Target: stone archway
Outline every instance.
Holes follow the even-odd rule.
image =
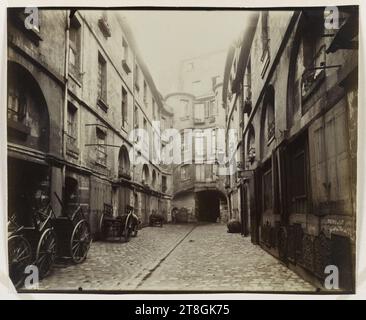
[[[32,218],[32,211],[37,192],[42,192],[50,198],[52,197],[51,188],[51,173],[50,166],[45,158],[49,149],[49,138],[50,124],[48,108],[44,95],[38,83],[31,73],[24,66],[12,61],[8,61],[7,121],[8,143],[8,209],[9,215],[15,214],[20,224],[28,225],[33,223]],[[18,146],[15,148],[11,147],[10,144]]]
[[[48,152],[49,148],[49,140],[50,122],[48,109],[46,101],[42,91],[37,81],[29,71],[16,62],[8,61],[8,89],[7,96],[8,96],[7,107],[8,142],[16,143],[41,152]]]
[[[226,203],[226,198],[224,194],[217,190],[203,190],[196,193],[196,217],[198,221],[207,222],[216,222],[220,219],[222,215],[222,211],[223,203]]]

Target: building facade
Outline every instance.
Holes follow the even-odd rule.
[[[137,49],[132,33],[125,20],[117,12],[109,11],[38,10],[39,25],[27,29],[24,23],[26,16],[23,9],[9,9],[8,28],[9,32],[8,67],[8,100],[7,117],[8,121],[9,213],[16,212],[19,219],[31,220],[27,207],[32,201],[33,192],[42,187],[49,195],[52,206],[56,214],[61,214],[60,204],[55,194],[63,201],[63,209],[71,208],[80,204],[89,221],[93,235],[98,236],[100,217],[105,205],[111,205],[115,216],[125,213],[126,205],[134,206],[136,214],[140,216],[143,224],[147,224],[151,213],[158,210],[169,220],[172,185],[171,167],[163,167],[153,159],[154,148],[151,143],[144,146],[146,152],[139,152],[143,161],[135,163],[136,154],[131,151],[136,138],[131,134],[132,129],[143,128],[151,136],[159,136],[160,132],[153,125],[153,121],[160,121],[161,117],[169,125],[172,115],[166,108],[149,71]]]
[[[184,221],[215,221],[227,219],[227,204],[224,186],[225,178],[219,174],[220,165],[217,157],[225,154],[224,141],[220,142],[220,135],[219,130],[225,129],[225,111],[222,106],[222,75],[225,52],[219,51],[181,61],[178,82],[177,91],[169,94],[165,98],[166,104],[170,106],[173,111],[173,126],[180,136],[181,146],[181,162],[173,164],[173,196],[172,207],[178,218]],[[222,141],[226,137],[222,134]]]
[[[324,283],[326,266],[335,265],[339,270],[341,288],[348,290],[354,289],[356,210],[355,204],[357,137],[357,74],[358,52],[357,48],[358,12],[354,7],[339,7],[339,28],[333,28],[326,24],[326,11],[321,8],[297,11],[263,11],[253,19],[255,28],[245,35],[240,43],[230,50],[227,56],[225,72],[223,101],[228,113],[227,126],[240,128],[237,159],[241,163],[236,174],[230,175],[228,192],[230,199],[231,215],[240,220],[246,228],[245,233],[251,235],[252,242],[259,245],[308,280],[321,287]]]

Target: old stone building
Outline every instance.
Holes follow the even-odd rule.
[[[173,127],[179,131],[181,143],[181,153],[182,159],[181,163],[173,165],[173,193],[172,208],[177,214],[178,220],[189,221],[210,221],[225,220],[227,215],[227,205],[224,187],[225,177],[219,174],[219,163],[217,157],[225,154],[224,141],[220,145],[218,130],[225,128],[225,111],[222,106],[222,74],[225,57],[225,51],[219,51],[181,61],[178,79],[177,91],[169,94],[165,97],[166,104],[173,109]],[[212,146],[212,154],[206,147]]]
[[[165,125],[170,125],[172,114],[165,106],[146,65],[136,46],[132,33],[124,19],[115,11],[75,10],[38,10],[39,24],[31,28],[26,28],[24,21],[27,16],[22,9],[9,9],[8,90],[8,121],[9,213],[15,212],[24,219],[31,219],[28,208],[34,191],[41,186],[48,192],[54,211],[60,215],[61,209],[55,193],[62,199],[66,208],[80,204],[89,221],[93,235],[98,235],[99,220],[105,204],[113,206],[114,216],[125,212],[126,205],[132,205],[144,224],[148,223],[149,215],[154,211],[161,212],[169,219],[172,184],[170,166],[163,167],[152,161],[153,146],[147,144],[148,154],[142,152],[143,163],[134,164],[134,153],[129,154],[135,140],[129,133],[135,128],[144,128],[150,136],[161,135],[151,124],[163,118]]]
[[[291,268],[318,286],[323,287],[326,265],[336,265],[339,270],[341,288],[351,290],[354,286],[355,226],[357,119],[357,46],[358,18],[357,7],[339,7],[339,27],[332,28],[326,20],[327,12],[323,9],[306,9],[299,11],[261,11],[259,15],[254,12],[251,19],[255,28],[249,29],[238,42],[228,52],[225,69],[223,102],[227,112],[227,127],[238,127],[240,137],[235,161],[239,162],[236,173],[230,176],[229,183],[230,215],[242,221],[245,235],[250,233],[252,241],[283,261]]]

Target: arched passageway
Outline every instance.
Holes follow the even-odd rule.
[[[226,204],[226,199],[223,194],[216,190],[207,190],[201,191],[196,193],[196,217],[198,221],[207,222],[217,222],[220,217],[221,208],[225,202]]]

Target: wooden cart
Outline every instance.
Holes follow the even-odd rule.
[[[39,275],[40,279],[46,277],[50,272],[56,256],[56,235],[52,227],[50,222],[53,213],[49,206],[43,211],[37,211],[34,215],[34,224],[31,226],[19,226],[13,217],[8,223],[8,229],[9,233],[8,240],[8,252],[9,274],[14,286],[17,288],[21,286],[25,277],[25,273],[27,265],[34,265],[38,267]]]
[[[57,218],[49,202],[45,207],[32,213],[33,219],[33,226],[19,226],[14,218],[15,214],[11,217],[8,223],[8,252],[9,274],[14,285],[17,289],[22,286],[24,282],[26,267],[31,264],[38,267],[39,275],[40,279],[46,277],[50,272],[56,258],[70,258],[75,263],[81,263],[86,259],[88,251],[90,247],[91,239],[89,226],[82,213],[79,206],[71,215],[63,214]]]
[[[137,235],[140,222],[139,218],[133,213],[133,207],[129,206],[126,206],[126,213],[120,216],[114,217],[113,214],[113,206],[104,203],[104,209],[102,214],[100,218],[99,227],[100,236],[101,240],[105,240],[113,238],[119,238],[121,241],[122,237],[127,243],[129,241],[131,236],[135,237]]]

